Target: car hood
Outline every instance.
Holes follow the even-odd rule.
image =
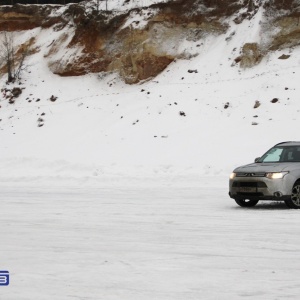
[[[290,171],[296,168],[300,168],[300,163],[294,162],[295,163],[286,162],[288,163],[282,162],[280,163],[254,163],[238,167],[233,171],[236,172],[254,173],[257,172],[273,172]]]

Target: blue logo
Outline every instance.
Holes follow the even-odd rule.
[[[5,286],[9,285],[9,272],[7,271],[0,271],[0,286]]]

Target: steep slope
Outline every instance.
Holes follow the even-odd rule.
[[[214,1],[214,9],[204,1],[194,2],[195,7],[186,2],[175,1],[168,4],[161,3],[143,9],[103,12],[107,19],[102,22],[92,18],[86,26],[80,18],[85,14],[77,13],[70,20],[71,11],[91,11],[87,2],[81,6],[71,5],[64,7],[25,7],[41,10],[48,13],[31,30],[14,31],[15,41],[20,45],[32,40],[31,46],[35,51],[27,59],[21,81],[6,85],[4,76],[0,113],[1,170],[1,182],[42,180],[44,184],[52,179],[56,182],[86,178],[90,182],[102,183],[120,176],[146,177],[163,176],[167,181],[186,177],[191,185],[201,175],[225,175],[237,164],[250,162],[275,143],[284,140],[298,140],[298,117],[300,109],[297,94],[299,75],[298,27],[294,23],[298,17],[297,4],[290,5],[288,10],[278,4],[268,8],[267,2],[250,5],[234,2],[224,8],[221,1]],[[7,17],[6,28],[15,29],[18,23],[6,16],[14,9],[24,10],[23,6],[2,8],[2,18]],[[20,87],[22,92],[11,105],[8,100],[14,87]],[[115,19],[121,20],[118,28],[110,28]],[[138,82],[139,84],[129,85],[125,83]]]
[[[50,69],[53,73],[63,76],[78,76],[86,74],[111,71],[119,73],[126,83],[134,83],[154,77],[162,71],[176,58],[189,58],[199,53],[198,49],[190,50],[181,45],[187,42],[200,47],[202,40],[209,35],[217,36],[230,31],[230,19],[239,24],[254,17],[260,9],[260,13],[264,12],[264,17],[259,27],[261,38],[257,44],[238,45],[242,55],[237,57],[235,62],[240,62],[242,67],[249,67],[260,62],[261,58],[271,50],[298,45],[299,38],[298,25],[299,14],[297,3],[292,2],[288,5],[284,2],[256,1],[193,1],[172,1],[155,3],[147,7],[137,7],[129,10],[123,9],[120,1],[109,3],[111,10],[99,10],[92,1],[64,6],[30,5],[2,6],[0,13],[0,30],[16,31],[39,28],[56,32],[55,36],[43,53]],[[130,1],[123,3],[129,5]]]

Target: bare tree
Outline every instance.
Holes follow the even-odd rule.
[[[28,54],[28,47],[25,47],[25,50],[23,50],[19,53],[15,50],[13,33],[5,31],[2,36],[2,39],[0,39],[0,65],[6,65],[7,79],[8,82],[12,82],[15,80],[20,78],[21,73],[24,69],[24,61]]]
[[[100,0],[96,0],[96,6],[97,14],[99,12]]]
[[[7,72],[7,78],[8,82],[12,82],[14,80],[13,73],[14,57],[15,49],[14,51],[13,35],[8,33],[9,32],[4,32],[0,46],[0,48],[1,62],[6,64]]]
[[[26,67],[24,63],[25,60],[29,53],[29,50],[26,46],[26,49],[21,52],[19,60],[17,65],[14,71],[14,79],[20,79],[21,73]]]

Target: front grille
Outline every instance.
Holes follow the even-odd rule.
[[[248,182],[238,181],[234,181],[232,186],[235,187],[250,187],[261,188],[265,188],[268,186],[263,182]]]
[[[250,173],[250,172],[245,173],[241,172],[237,172],[239,173],[236,173],[236,177],[265,177],[265,174],[267,173],[263,172],[254,172]]]

